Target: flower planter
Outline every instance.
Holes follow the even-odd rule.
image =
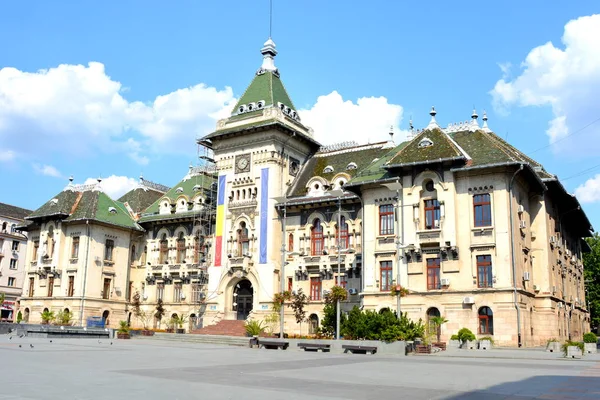
[[[120,339],[130,339],[130,334],[128,333],[121,333],[117,332],[117,338]]]
[[[575,358],[577,359],[582,358],[582,353],[581,349],[577,346],[568,346],[567,349],[567,358]]]
[[[492,348],[492,344],[490,340],[480,340],[479,343],[479,349],[484,350],[488,350]]]
[[[448,343],[448,348],[452,348],[456,349],[460,348],[460,344],[461,344],[459,340],[450,340]]]
[[[433,345],[431,346],[439,348],[443,351],[445,351],[447,346],[446,343],[447,342],[435,342],[431,344]]]
[[[466,341],[461,344],[461,348],[464,349],[468,349],[470,350],[477,349],[477,341]]]
[[[174,333],[174,329],[172,328],[167,328],[166,331],[166,333]]]
[[[180,328],[176,330],[176,333],[179,334],[185,334],[185,329],[181,328]]]
[[[151,330],[142,330],[141,332],[142,336],[154,336],[155,332]]]
[[[419,344],[417,345],[416,346],[416,354],[430,354],[431,352],[431,345],[425,345]]]
[[[585,354],[593,354],[597,353],[597,344],[595,343],[584,343],[584,348]]]
[[[560,352],[561,350],[561,346],[559,342],[548,342],[546,349],[546,351],[551,352]]]

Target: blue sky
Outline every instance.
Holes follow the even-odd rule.
[[[430,106],[435,105],[441,125],[469,119],[474,106],[481,116],[485,108],[491,129],[543,164],[548,171],[567,179],[563,184],[578,195],[593,224],[600,228],[600,167],[600,123],[600,73],[600,15],[596,1],[560,2],[535,1],[473,2],[311,1],[297,2],[274,0],[273,38],[279,52],[275,63],[302,119],[314,128],[317,136],[323,143],[346,140],[386,140],[390,124],[402,135],[411,116],[416,127],[427,126]],[[143,172],[145,178],[173,186],[196,160],[195,137],[211,131],[217,118],[224,116],[247,86],[261,63],[260,48],[268,36],[268,1],[238,2],[173,1],[131,1],[123,2],[18,1],[0,4],[0,171],[0,201],[34,209],[61,190],[72,173],[78,183],[97,176],[109,177],[107,192],[118,194]]]

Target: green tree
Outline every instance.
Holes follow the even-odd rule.
[[[163,303],[162,299],[159,298],[157,302],[155,314],[154,314],[160,326],[161,321],[164,316],[166,313],[166,311],[163,305]]]
[[[340,302],[347,300],[348,292],[343,287],[337,286],[333,286],[329,292],[325,295],[324,299],[325,305],[323,310],[324,316],[321,323],[322,327],[321,326],[322,333],[328,336],[334,336],[336,329],[336,314],[338,298]],[[342,327],[346,319],[346,316],[342,314],[339,319]]]
[[[298,291],[293,293],[291,297],[291,301],[289,305],[292,309],[297,323],[300,324],[306,319],[306,312],[305,308],[309,302],[308,296],[304,293],[301,287]]]
[[[598,331],[600,328],[600,234],[596,232],[592,238],[585,238],[592,251],[583,254],[584,272],[584,276],[586,289],[587,301],[589,305],[591,316],[591,323],[592,329]]]

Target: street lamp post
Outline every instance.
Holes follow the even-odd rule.
[[[402,206],[401,204],[402,186],[400,180],[382,185],[386,187],[390,190],[396,191],[396,226],[397,224],[396,233],[396,244],[397,266],[396,284],[401,286],[401,270],[400,266],[404,259],[404,245],[400,242],[403,241],[404,231]],[[397,298],[397,317],[401,319],[401,293],[398,293]]]
[[[331,196],[336,196],[338,201],[338,212],[337,245],[337,286],[341,286],[341,243],[340,239],[341,227],[341,213],[342,209],[341,204],[341,199],[345,192],[341,189],[333,189],[328,192]],[[336,304],[336,340],[340,340],[341,306],[340,300],[338,296]]]

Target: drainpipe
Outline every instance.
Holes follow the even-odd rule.
[[[86,232],[87,238],[87,242],[85,260],[84,270],[83,283],[83,287],[81,296],[80,315],[80,324],[83,328],[84,312],[85,294],[86,290],[87,274],[89,259],[89,253],[91,237],[91,228],[89,224],[89,220],[86,220],[86,225],[87,229]]]
[[[523,164],[520,164],[519,168],[513,175],[509,184],[509,215],[511,238],[511,248],[512,264],[513,286],[513,300],[517,315],[518,347],[522,347],[522,338],[520,321],[521,319],[521,313],[518,301],[516,266],[515,243],[514,233],[513,210],[513,201],[512,191],[514,180],[518,173],[522,171],[524,167]]]

